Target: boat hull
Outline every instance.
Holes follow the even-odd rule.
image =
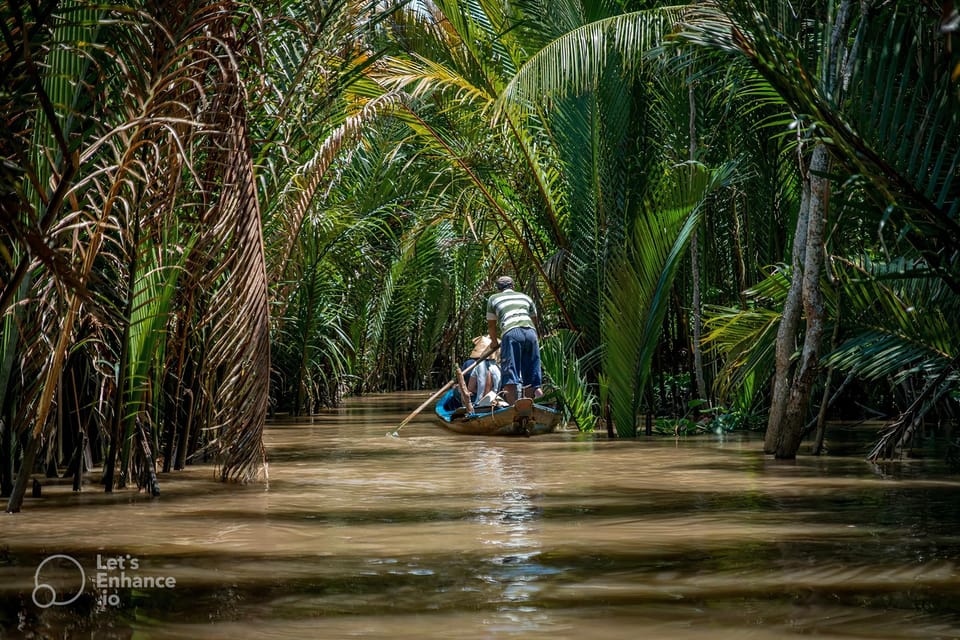
[[[486,410],[480,409],[472,413],[467,413],[457,405],[452,388],[438,400],[435,407],[435,412],[446,428],[459,433],[474,435],[492,435],[507,436],[516,435],[529,436],[546,434],[555,431],[560,421],[560,413],[551,407],[534,403],[531,399],[521,399],[514,406]]]

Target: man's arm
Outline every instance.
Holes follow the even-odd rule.
[[[494,344],[499,344],[498,340],[497,331],[497,320],[493,319],[488,319],[488,333],[490,337]]]

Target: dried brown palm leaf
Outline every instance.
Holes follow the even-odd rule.
[[[222,261],[223,293],[212,287],[215,302],[206,317],[230,317],[229,305],[244,295],[231,292],[260,288],[260,300],[231,313],[242,319],[252,307],[267,314],[261,241],[257,244],[260,258],[259,285],[244,276],[248,256],[239,251],[250,234],[259,235],[259,218],[240,102],[216,102],[212,95],[235,83],[238,74],[228,75],[234,55],[216,27],[232,19],[233,4],[216,2],[205,5],[166,7],[155,15],[130,10],[111,16],[113,47],[99,51],[98,73],[109,80],[97,86],[90,113],[80,114],[94,124],[78,142],[80,174],[63,199],[72,206],[66,215],[33,215],[47,222],[36,231],[17,233],[15,240],[25,247],[44,245],[51,251],[28,295],[25,318],[29,330],[22,332],[18,369],[23,380],[18,406],[26,452],[22,468],[29,470],[36,452],[50,434],[50,418],[68,352],[77,346],[77,323],[97,315],[105,321],[87,325],[101,328],[91,340],[101,346],[96,357],[116,362],[98,388],[115,396],[113,400],[96,399],[102,413],[112,406],[111,450],[104,468],[112,472],[121,438],[120,421],[143,408],[128,405],[126,375],[136,279],[143,252],[159,239],[162,230],[177,227],[183,235],[206,234],[205,262]],[[263,456],[259,440],[265,408],[266,384],[252,408],[245,403],[244,390],[257,394],[256,384],[238,388],[236,371],[223,363],[245,356],[242,348],[215,341],[237,327],[197,328],[198,317],[187,310],[176,319],[195,333],[209,332],[216,357],[207,362],[217,374],[206,372],[206,387],[223,391],[212,394],[218,411],[197,411],[202,427],[230,424],[234,400],[239,414],[253,416],[251,436],[224,456],[225,475],[232,475],[245,459]],[[231,126],[235,119],[221,119],[212,104],[240,105],[240,134]],[[195,157],[216,158],[204,176],[190,169]],[[269,368],[269,351],[255,354],[256,371]],[[18,509],[25,485],[16,487],[9,506]],[[177,220],[180,210],[200,210],[195,219]],[[227,162],[237,148],[247,163]],[[83,295],[92,282],[98,282],[91,296]],[[246,360],[238,367],[242,375],[250,370]],[[124,470],[131,460],[125,454],[120,462]],[[194,280],[195,285],[217,284],[207,280]],[[218,423],[201,422],[216,415]],[[174,257],[186,249],[171,248]]]
[[[268,406],[270,359],[268,286],[260,210],[247,127],[247,118],[242,77],[232,58],[227,58],[220,67],[221,83],[210,112],[215,130],[224,131],[225,136],[210,136],[205,174],[215,177],[219,188],[209,190],[213,204],[204,215],[206,224],[197,248],[214,268],[193,279],[193,284],[211,292],[197,328],[204,336],[202,383],[213,422],[206,427],[213,436],[207,448],[214,453],[223,479],[251,479],[264,461],[262,434]],[[237,40],[233,24],[226,17],[210,26],[223,43]]]
[[[273,298],[281,305],[276,311],[276,317],[283,317],[291,286],[287,281],[288,267],[306,216],[331,165],[341,151],[358,140],[363,130],[379,117],[392,113],[398,105],[400,95],[390,92],[374,98],[366,102],[358,112],[348,117],[327,136],[320,148],[292,181],[278,207],[280,223],[272,225],[272,232],[266,241],[271,253],[269,276],[270,282],[277,285]]]

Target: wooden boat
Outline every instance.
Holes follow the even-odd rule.
[[[435,406],[436,414],[446,427],[458,433],[477,435],[520,435],[527,436],[544,434],[553,432],[559,424],[561,414],[552,407],[535,403],[531,398],[520,398],[515,405],[501,408],[477,408],[474,413],[469,413],[457,400],[454,389],[449,389],[437,402]]]

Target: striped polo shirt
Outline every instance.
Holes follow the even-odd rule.
[[[537,315],[536,308],[531,298],[525,294],[509,289],[490,295],[487,303],[486,314],[487,320],[497,320],[501,335],[516,327],[525,327],[534,328],[533,317]]]

